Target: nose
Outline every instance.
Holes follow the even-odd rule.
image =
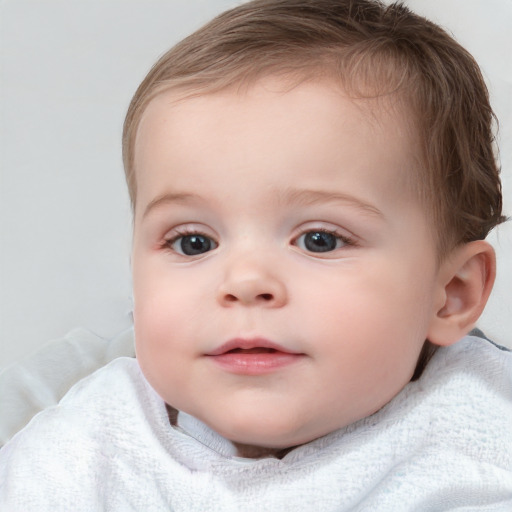
[[[229,269],[225,278],[218,291],[218,299],[221,305],[228,307],[238,304],[248,306],[256,306],[274,308],[282,307],[288,302],[287,291],[283,281],[274,274],[266,270],[247,265],[241,265]]]

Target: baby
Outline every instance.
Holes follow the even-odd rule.
[[[493,150],[492,113],[482,76],[472,57],[441,29],[398,4],[388,6],[373,0],[255,0],[225,13],[163,55],[142,83],[130,104],[124,127],[124,162],[134,213],[133,268],[136,359],[120,358],[76,385],[57,406],[40,414],[0,452],[0,510],[283,511],[373,511],[512,510],[512,354],[484,339],[467,336],[483,310],[496,276],[494,251],[484,238],[501,220],[501,187]]]

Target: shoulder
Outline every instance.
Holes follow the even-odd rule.
[[[438,349],[420,379],[410,383],[390,402],[374,414],[333,434],[330,445],[321,449],[321,456],[328,462],[331,474],[346,477],[370,510],[423,510],[427,502],[430,510],[467,510],[479,503],[483,510],[511,510],[512,488],[512,354],[481,338],[465,337],[453,346]],[[370,480],[372,485],[364,487]]]
[[[23,506],[31,507],[30,499],[39,500],[44,495],[50,504],[53,492],[62,501],[64,496],[80,498],[80,502],[93,506],[93,501],[102,485],[98,485],[98,476],[106,473],[119,457],[119,450],[129,447],[148,431],[148,417],[153,415],[152,407],[160,417],[152,421],[161,421],[166,408],[146,382],[135,359],[120,358],[76,384],[57,405],[43,411],[34,417],[27,427],[20,432],[0,450],[0,503],[9,487],[10,499],[19,499]]]
[[[135,361],[128,358],[120,358],[83,379],[73,386],[64,396],[57,405],[47,408],[35,416],[26,427],[7,443],[0,453],[4,454],[10,445],[16,446],[43,435],[47,443],[54,438],[61,440],[67,436],[76,436],[92,427],[92,419],[100,415],[107,421],[118,412],[120,403],[119,398],[135,395],[132,391],[141,385],[141,381],[137,377],[138,366]]]
[[[457,453],[461,456],[506,470],[512,476],[512,352],[483,338],[471,336],[467,336],[452,346],[439,349],[420,380],[409,388],[410,397],[418,402],[418,408],[428,417],[432,437],[439,447],[452,454]]]
[[[145,389],[146,384],[136,359],[125,357],[119,357],[80,381],[71,388],[60,401],[58,405],[61,408],[72,407],[79,403],[83,406],[92,406],[98,403],[91,404],[90,400],[94,398],[98,399],[102,403],[113,405],[118,402],[118,392],[122,395],[139,394]]]
[[[22,443],[30,443],[31,439],[43,438],[46,445],[53,443],[60,446],[64,440],[86,435],[99,440],[107,425],[124,422],[127,414],[145,413],[145,406],[153,392],[145,380],[135,359],[123,357],[113,361],[80,381],[69,390],[56,406],[50,407],[37,414],[28,425],[5,446],[0,453],[4,453],[11,444],[18,446]]]
[[[134,356],[133,329],[128,329],[109,341],[83,328],[76,328],[69,332],[62,338],[51,340],[30,355],[0,371],[0,446],[4,444],[26,425],[29,423],[30,419],[43,409],[56,405],[73,385],[114,359],[123,355]]]
[[[421,396],[428,397],[446,397],[446,407],[453,407],[459,410],[461,405],[466,403],[483,414],[489,414],[493,407],[508,412],[512,413],[512,353],[509,349],[500,346],[484,338],[472,336],[466,336],[454,345],[438,349],[415,388],[416,392],[421,391]]]
[[[434,386],[441,385],[449,385],[456,387],[464,381],[470,383],[472,389],[479,389],[490,394],[499,396],[505,400],[512,401],[512,351],[491,341],[486,338],[473,336],[466,336],[454,345],[448,347],[440,348],[432,360],[425,373],[425,380]]]

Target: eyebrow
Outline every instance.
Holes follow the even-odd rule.
[[[287,204],[295,206],[312,206],[321,203],[345,203],[362,211],[376,217],[383,217],[382,212],[374,206],[356,197],[349,194],[319,190],[315,190],[292,188],[287,188],[285,191],[278,194],[278,201],[283,204]],[[157,197],[148,203],[145,209],[142,217],[144,218],[153,210],[162,205],[172,203],[182,203],[192,201],[200,201],[202,196],[192,193],[167,193]]]
[[[306,206],[315,205],[319,203],[345,203],[373,216],[380,217],[384,217],[383,213],[375,206],[361,199],[349,194],[320,190],[314,190],[293,188],[289,188],[280,195],[279,200],[285,203],[301,206]]]
[[[144,218],[153,210],[162,205],[170,203],[181,203],[193,200],[200,200],[200,196],[196,194],[190,193],[168,193],[158,196],[148,203],[141,218]]]

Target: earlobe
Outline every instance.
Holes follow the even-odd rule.
[[[456,342],[470,331],[481,314],[486,304],[494,283],[496,268],[495,254],[491,245],[485,241],[480,240],[465,244],[455,249],[453,253],[442,263],[438,275],[439,279],[438,290],[440,303],[434,312],[427,339],[436,345],[446,346]]]

